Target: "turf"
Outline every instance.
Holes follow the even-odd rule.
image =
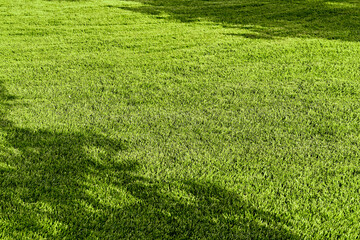
[[[155,0],[121,1],[114,0],[84,1],[2,0],[0,7],[0,239],[355,239],[360,237],[360,150],[360,2],[353,0],[256,1],[252,0]]]

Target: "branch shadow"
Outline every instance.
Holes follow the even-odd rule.
[[[299,37],[316,38],[335,39],[347,41],[360,41],[360,2],[349,0],[323,0],[313,1],[309,0],[301,1],[293,0],[295,1],[274,0],[264,1],[242,0],[230,0],[226,1],[220,0],[177,0],[173,1],[165,0],[135,0],[143,4],[142,6],[130,7],[121,7],[119,8],[152,15],[158,15],[164,13],[169,14],[171,19],[175,19],[184,22],[190,22],[204,20],[222,24],[226,27],[246,28],[256,34],[249,34],[250,38],[261,38],[266,35],[266,39],[271,39],[275,37]],[[107,7],[117,7],[112,4]],[[247,37],[246,33],[243,37]]]
[[[289,231],[291,223],[271,213],[258,209],[245,201],[237,194],[213,183],[191,179],[183,180],[161,181],[145,177],[139,173],[139,160],[119,158],[119,154],[128,151],[137,151],[133,143],[121,139],[115,140],[100,134],[84,131],[77,133],[46,130],[35,130],[19,127],[6,119],[6,111],[10,111],[10,106],[15,107],[14,96],[10,96],[0,84],[0,103],[2,111],[0,117],[2,135],[5,140],[0,158],[1,169],[0,174],[0,237],[6,238],[22,239],[26,238],[37,239],[43,238],[58,239],[199,239],[300,239]]]

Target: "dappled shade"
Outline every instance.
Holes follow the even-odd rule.
[[[254,38],[263,38],[270,39],[274,37],[304,37],[334,39],[349,41],[360,41],[360,3],[357,1],[342,0],[318,1],[292,1],[274,0],[266,1],[232,0],[226,1],[214,0],[210,1],[198,0],[191,1],[185,0],[177,0],[173,1],[163,0],[136,0],[144,4],[143,6],[127,7],[121,8],[146,14],[159,15],[168,14],[171,19],[176,19],[185,22],[204,20],[222,24],[227,27],[234,27],[251,30],[254,34],[245,34],[240,36]]]
[[[160,181],[142,176],[138,173],[139,163],[135,160],[127,160],[115,158],[116,153],[127,151],[137,151],[128,141],[114,140],[107,137],[89,132],[70,133],[47,130],[35,130],[16,127],[13,123],[6,121],[6,114],[10,107],[15,107],[14,98],[7,94],[5,88],[1,85],[0,102],[2,111],[0,118],[2,136],[6,136],[0,157],[1,164],[0,177],[1,186],[0,201],[2,212],[1,219],[3,227],[8,228],[7,236],[16,238],[25,233],[30,237],[83,239],[93,237],[118,239],[123,238],[150,239],[165,238],[198,239],[202,237],[224,239],[294,239],[298,238],[283,228],[289,224],[278,216],[251,206],[238,195],[213,183],[191,179],[186,180]]]

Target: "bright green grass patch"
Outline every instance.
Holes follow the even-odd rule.
[[[113,1],[63,1],[2,1],[0,10],[0,239],[292,239],[354,239],[359,236],[360,156],[359,152],[360,106],[360,82],[359,3],[355,1],[213,1]]]

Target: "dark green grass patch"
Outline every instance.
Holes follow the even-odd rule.
[[[22,1],[4,1],[0,7],[0,238],[7,239],[356,239],[359,235],[359,193],[360,53],[358,26],[359,2],[342,1],[268,2],[233,1]]]

